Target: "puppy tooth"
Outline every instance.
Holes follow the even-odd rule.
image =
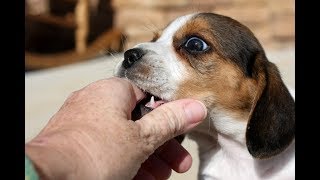
[[[155,103],[154,96],[152,96],[150,100],[150,105],[152,105],[152,107]]]

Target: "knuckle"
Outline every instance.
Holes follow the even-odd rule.
[[[147,154],[151,154],[156,148],[161,145],[161,142],[164,142],[178,135],[181,130],[182,125],[181,121],[181,117],[180,113],[171,108],[167,107],[162,107],[157,109],[157,113],[151,113],[144,117],[149,119],[145,120],[143,124],[142,123],[138,123],[139,125],[139,130],[140,134],[139,134],[142,144],[142,148],[143,152]],[[157,123],[153,123],[149,121],[158,121]],[[141,121],[139,120],[135,122],[137,122]],[[149,122],[151,123],[146,123]]]
[[[179,111],[177,111],[171,108],[165,107],[164,106],[162,110],[161,108],[162,114],[162,118],[164,123],[163,127],[164,129],[164,133],[169,134],[173,137],[174,136],[178,133],[181,128],[181,119]],[[170,132],[165,132],[168,131]]]
[[[156,148],[156,142],[157,140],[155,136],[154,135],[154,128],[151,127],[151,129],[149,126],[148,131],[145,126],[142,126],[142,124],[138,123],[139,141],[140,149],[144,155],[148,156],[153,153]]]

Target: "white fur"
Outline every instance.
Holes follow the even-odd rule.
[[[145,77],[140,80],[136,80],[134,81],[137,85],[145,90],[166,100],[171,100],[175,97],[172,96],[179,86],[179,83],[183,81],[187,73],[183,64],[179,61],[177,61],[177,57],[172,45],[173,37],[176,32],[191,18],[192,18],[193,14],[190,15],[182,16],[174,21],[164,30],[162,34],[156,42],[148,42],[139,44],[133,47],[136,48],[140,48],[148,52],[143,57],[144,64],[154,68],[155,69],[150,76],[148,81]],[[122,61],[116,67],[116,72],[119,73],[119,71],[126,71],[121,68]],[[150,78],[156,77],[156,80]]]
[[[246,146],[235,141],[227,137],[222,135],[218,135],[218,145],[213,148],[209,150],[204,151],[201,149],[208,146],[210,147],[213,142],[206,142],[209,144],[199,144],[200,157],[199,179],[222,180],[259,180],[266,179],[270,180],[289,179],[293,180],[295,176],[295,170],[294,143],[285,151],[279,155],[271,158],[267,160],[254,159],[249,153]]]
[[[195,14],[190,14],[188,15],[182,16],[174,20],[163,32],[161,36],[157,41],[163,44],[165,44],[169,46],[172,46],[172,43],[174,35],[186,22],[192,18]]]
[[[175,92],[179,82],[183,81],[185,72],[185,68],[182,63],[176,60],[177,58],[170,45],[167,45],[166,42],[160,42],[150,42],[139,44],[134,48],[140,48],[146,50],[150,50],[150,53],[148,53],[143,57],[146,59],[154,66],[163,68],[163,71],[154,71],[153,77],[158,77],[157,84],[162,85],[157,87],[159,89],[153,91],[162,91],[158,93],[161,94],[161,98],[166,99],[172,99],[172,95]],[[154,92],[154,94],[158,94],[156,93]],[[164,72],[162,72],[165,71],[165,75]]]
[[[217,110],[212,110],[210,113],[210,120],[215,127],[218,132],[223,134],[229,136],[234,139],[240,143],[245,143],[245,131],[247,123],[247,120],[234,120],[236,119],[232,117],[232,114],[222,111],[224,110],[215,111]]]
[[[176,82],[170,87],[177,87],[177,83],[182,81],[184,76],[183,75],[188,73],[184,73],[185,69],[183,65],[178,61],[172,45],[173,39],[174,34],[191,18],[192,18],[193,14],[192,14],[180,17],[175,20],[164,30],[162,34],[156,42],[152,42],[142,43],[135,46],[134,48],[141,48],[145,50],[150,50],[156,53],[152,53],[147,54],[145,58],[155,61],[159,59],[164,62],[164,69],[168,69],[171,73],[171,77],[174,79],[170,79],[170,82]],[[165,97],[170,98],[169,95],[164,95]]]
[[[236,119],[232,117],[232,115],[219,109],[220,110],[213,109],[209,117],[203,126],[198,126],[193,132],[189,134],[190,138],[195,140],[198,144],[199,150],[200,165],[198,178],[202,180],[258,180],[291,180],[295,179],[295,141],[282,153],[269,159],[265,160],[254,159],[250,154],[247,148],[245,140],[246,124],[242,119]],[[219,134],[213,134],[212,131],[203,129],[204,127],[208,127],[208,123],[213,123]],[[294,89],[289,88],[290,93],[294,98]]]

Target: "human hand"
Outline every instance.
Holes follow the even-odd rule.
[[[36,137],[26,144],[26,154],[33,162],[41,178],[46,179],[130,179],[134,178],[141,179],[165,179],[169,177],[172,169],[178,172],[185,172],[191,167],[192,159],[189,153],[176,141],[172,138],[186,132],[200,123],[206,116],[206,107],[197,101],[189,99],[178,100],[164,104],[136,121],[131,121],[131,113],[137,103],[145,97],[143,92],[126,80],[117,78],[110,78],[93,83],[82,89],[71,94],[57,113],[52,117],[47,125]]]

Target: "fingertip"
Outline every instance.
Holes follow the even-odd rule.
[[[124,78],[117,77],[113,77],[106,80],[109,80],[121,82],[125,82],[130,86],[132,87],[133,91],[137,101],[138,101],[142,100],[145,96],[144,92],[133,83],[128,79]]]
[[[206,118],[207,114],[207,109],[205,105],[200,101],[196,100],[192,100],[184,106],[184,110],[187,118],[187,121],[192,124],[198,123],[204,119]]]
[[[145,98],[145,96],[146,96],[144,92],[135,85],[131,83],[133,88],[134,93],[136,97],[137,101],[138,102]]]
[[[192,156],[190,155],[188,155],[184,157],[179,164],[173,165],[177,168],[173,169],[178,173],[183,173],[188,171],[192,166],[192,161],[193,163]]]
[[[168,163],[173,170],[179,173],[182,173],[187,171],[191,168],[192,162],[192,158],[189,152],[179,143],[174,139],[172,139],[164,144],[163,146],[156,151],[157,155],[166,162]]]

